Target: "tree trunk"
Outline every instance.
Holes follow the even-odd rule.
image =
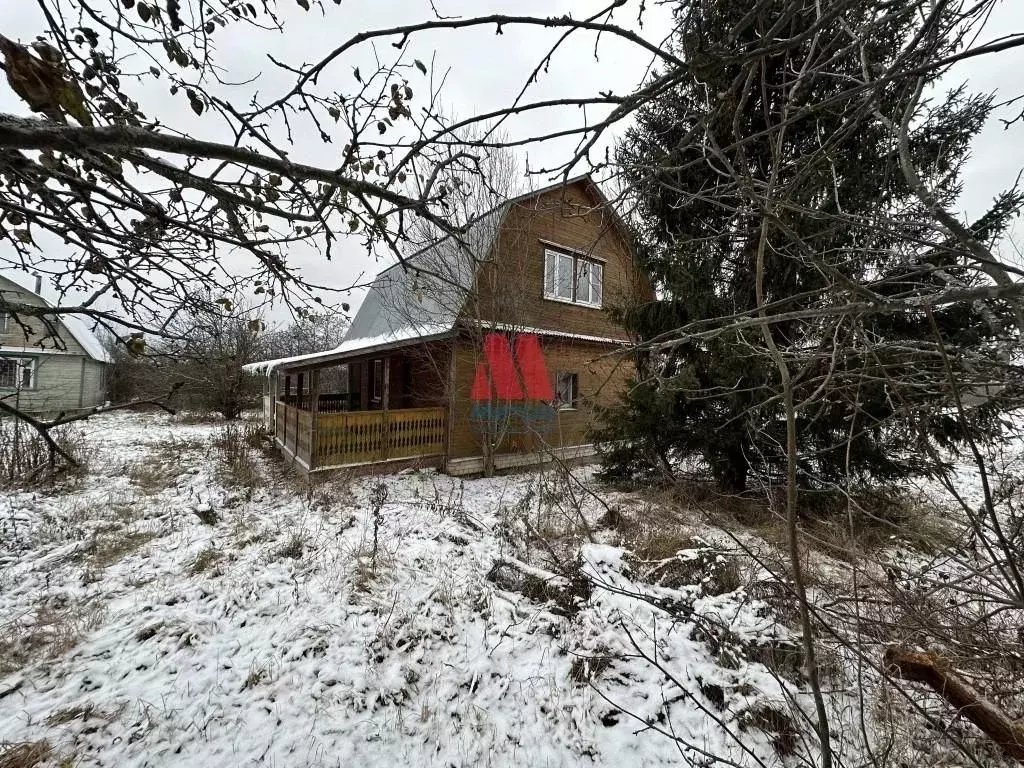
[[[725,458],[720,464],[719,484],[720,490],[725,493],[738,494],[745,492],[749,467],[748,462],[741,445],[737,443],[727,449]]]

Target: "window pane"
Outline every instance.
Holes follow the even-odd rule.
[[[8,333],[8,314],[5,312],[0,312],[0,333]]]
[[[14,388],[16,381],[16,371],[17,367],[16,360],[11,358],[0,358],[0,387]]]
[[[592,263],[590,273],[590,302],[596,305],[601,305],[603,297],[603,265],[596,263]]]
[[[32,375],[33,373],[34,361],[28,360],[22,360],[20,365],[21,377],[21,388],[32,388]]]
[[[577,374],[573,373],[559,373],[557,380],[556,393],[557,403],[559,407],[568,408],[575,407],[577,398]]]
[[[581,259],[578,263],[576,290],[576,301],[584,303],[591,303],[591,263]]]
[[[556,295],[556,274],[558,254],[549,250],[545,250],[544,277],[544,296],[552,296]]]
[[[572,300],[573,296],[573,259],[570,255],[559,254],[557,262],[556,279],[556,295],[561,298]]]

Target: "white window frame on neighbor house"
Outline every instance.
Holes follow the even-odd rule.
[[[561,371],[556,374],[555,387],[555,395],[556,393],[555,405],[558,410],[576,410],[578,406],[579,394],[579,382],[577,373],[570,371]],[[563,398],[563,382],[568,382],[570,393],[568,401]]]
[[[6,355],[0,355],[0,363],[9,363],[14,364],[5,370],[0,370],[0,390],[30,390],[36,388],[36,381],[37,359],[33,357],[17,357]],[[10,380],[6,379],[7,372],[12,374]]]
[[[601,308],[603,299],[603,275],[604,265],[602,261],[564,248],[552,247],[544,247],[544,278],[543,295],[544,299],[594,308]]]

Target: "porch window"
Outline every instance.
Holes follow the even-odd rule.
[[[601,307],[603,296],[603,264],[579,255],[549,249],[545,249],[544,298],[595,307]]]
[[[383,389],[383,359],[374,359],[372,363],[371,390],[371,401],[378,402],[382,399]]]
[[[555,405],[560,410],[568,410],[577,408],[578,398],[578,374],[570,372],[562,372],[557,375],[556,384],[556,400]]]
[[[31,389],[35,387],[36,381],[36,362],[35,358],[0,357],[0,388],[17,389]]]

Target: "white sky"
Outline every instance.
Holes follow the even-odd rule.
[[[268,61],[268,53],[293,64],[312,62],[357,31],[432,19],[429,0],[344,0],[338,5],[325,0],[323,16],[315,7],[309,14],[287,0],[280,2],[284,33],[260,33],[250,29],[220,35],[217,56],[226,80],[238,82],[255,77],[261,95],[278,94],[292,82]],[[435,75],[447,74],[441,100],[450,113],[466,117],[503,106],[521,89],[527,77],[558,33],[538,28],[507,28],[499,37],[491,27],[434,33],[411,38],[409,56],[433,63]],[[607,90],[624,95],[644,79],[651,57],[632,46],[604,37],[595,61],[593,35],[579,35],[579,41],[563,48],[531,92],[531,98],[590,95]],[[1024,164],[1024,126],[1016,125],[1006,130],[995,120],[978,138],[967,170],[961,209],[975,216],[999,190],[1011,185]],[[289,255],[312,281],[342,288],[358,282],[382,268],[355,238],[344,243],[330,264],[298,247]],[[503,13],[549,16],[567,14],[582,18],[605,3],[582,0],[435,0],[436,8],[447,17]],[[1024,92],[1019,73],[1024,69],[1024,51],[1019,49],[962,63],[952,79],[967,79],[973,91],[998,91],[1004,99]],[[206,138],[226,138],[214,121],[193,118],[182,96],[170,97],[166,81],[143,86],[125,86],[150,116],[157,116],[173,127]],[[1,0],[4,35],[27,42],[44,29],[37,5],[19,0]],[[313,133],[301,136],[291,156],[333,168],[338,162],[345,138],[326,145]],[[1024,31],[1024,1],[1007,0],[999,6],[983,39]],[[367,47],[334,65],[321,81],[344,91],[354,84],[351,67],[362,63],[364,73],[371,70],[371,50]],[[512,137],[571,124],[580,117],[576,108],[510,123]],[[531,168],[556,164],[565,158],[570,145],[564,142],[522,152],[521,165],[528,159]],[[668,33],[668,9],[649,3],[642,35],[658,42]],[[23,105],[0,80],[0,111],[27,114]],[[615,21],[625,25],[635,25],[636,1],[632,1]],[[426,80],[410,80],[419,97],[427,95]],[[388,42],[376,44],[383,58],[395,54]],[[8,245],[0,242],[0,258],[4,257]],[[31,277],[13,276],[31,286]],[[351,298],[354,310],[360,293]],[[149,65],[139,60],[140,70]]]

